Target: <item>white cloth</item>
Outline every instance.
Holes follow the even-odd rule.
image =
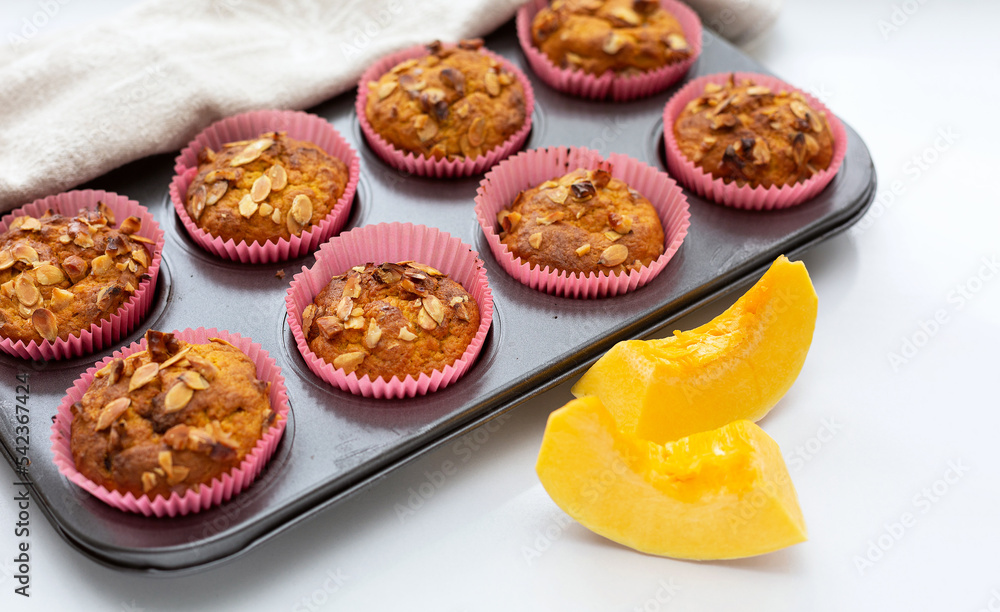
[[[108,21],[0,48],[0,210],[9,210],[46,195],[63,191],[134,159],[181,148],[202,128],[223,117],[256,108],[304,109],[350,89],[372,60],[399,49],[436,39],[453,40],[483,35],[509,20],[522,0],[283,0],[147,0]]]

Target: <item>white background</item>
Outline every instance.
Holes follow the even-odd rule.
[[[816,247],[804,257],[821,301],[813,347],[797,384],[761,424],[784,449],[810,531],[810,541],[776,553],[742,561],[697,563],[645,556],[604,540],[565,518],[540,487],[533,468],[547,414],[571,398],[566,384],[517,408],[496,431],[479,430],[395,472],[377,485],[218,569],[183,578],[155,579],[121,573],[95,564],[63,542],[36,508],[31,523],[31,599],[16,597],[10,572],[15,551],[12,470],[0,471],[0,609],[33,610],[397,610],[950,610],[1000,609],[1000,559],[997,377],[1000,336],[1000,274],[983,264],[1000,261],[1000,203],[995,185],[1000,167],[998,6],[995,2],[889,1],[789,2],[772,30],[745,50],[777,74],[817,94],[867,141],[878,169],[880,201],[854,231]],[[124,0],[75,1],[63,5],[42,36],[107,15],[127,4]],[[460,466],[415,513],[401,521],[395,510],[447,460]],[[4,38],[40,8],[34,0],[4,0],[0,26]],[[701,324],[729,305],[717,303],[680,322],[683,329]],[[886,528],[909,511],[916,521],[895,540]],[[921,345],[895,368],[889,359],[908,340]],[[863,571],[856,565],[880,539],[886,550]],[[950,463],[969,468],[950,484],[942,482]],[[837,427],[835,434],[815,437],[826,421]],[[879,22],[891,23],[895,6],[897,30],[880,30]],[[926,327],[936,312],[946,323]]]

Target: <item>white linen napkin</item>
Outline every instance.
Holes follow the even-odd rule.
[[[371,61],[396,50],[435,39],[452,40],[485,35],[511,18],[522,0],[237,0],[147,0],[104,22],[0,48],[0,210],[9,210],[49,194],[64,191],[134,159],[181,148],[202,128],[223,117],[258,108],[305,109],[351,88]]]

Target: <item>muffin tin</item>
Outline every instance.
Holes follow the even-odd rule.
[[[752,212],[709,203],[688,191],[692,225],[683,245],[661,274],[639,290],[612,298],[579,300],[558,297],[528,288],[506,274],[493,257],[473,213],[473,201],[481,176],[462,179],[427,179],[404,174],[383,163],[362,138],[351,90],[310,110],[331,122],[362,155],[361,178],[346,229],[379,222],[408,221],[437,227],[474,246],[486,264],[495,305],[493,325],[479,357],[464,377],[445,389],[417,398],[386,400],[365,398],[335,389],[313,374],[300,356],[287,323],[284,297],[293,275],[314,261],[312,256],[277,264],[249,266],[220,259],[199,248],[185,231],[166,194],[173,174],[173,155],[154,156],[124,166],[86,185],[127,195],[150,209],[168,235],[155,300],[146,322],[117,344],[125,346],[141,337],[148,326],[166,331],[201,326],[230,330],[258,342],[276,359],[285,377],[291,408],[284,437],[257,482],[226,504],[186,517],[156,519],[117,511],[60,476],[50,450],[51,421],[67,389],[84,370],[118,348],[70,360],[42,363],[0,356],[0,446],[12,466],[26,446],[33,501],[68,542],[97,561],[116,568],[153,573],[180,573],[228,559],[362,489],[393,469],[499,415],[580,371],[615,343],[664,328],[683,315],[759,276],[779,254],[796,255],[850,226],[865,213],[875,194],[876,176],[866,145],[848,126],[848,155],[837,177],[815,199],[784,211]],[[537,80],[525,62],[511,21],[485,40],[489,48],[509,58],[531,77],[537,98],[533,129],[524,148],[558,145],[586,146],[607,153],[620,152],[664,170],[662,108],[684,81],[653,97],[626,103],[596,102],[562,95]],[[707,30],[703,52],[686,79],[721,71],[767,71]],[[17,437],[16,405],[27,405],[30,412],[30,438]]]

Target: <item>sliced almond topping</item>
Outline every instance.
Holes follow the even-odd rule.
[[[398,335],[398,338],[402,340],[407,342],[412,341],[418,336],[412,332],[405,326],[400,328]]]
[[[362,316],[364,313],[364,309],[360,307],[355,307],[351,312],[351,316],[354,317]]]
[[[196,220],[200,219],[206,205],[207,191],[205,185],[200,185],[191,196],[190,205],[192,217]]]
[[[611,241],[614,242],[621,238],[622,234],[612,230],[610,230],[603,233],[606,238]]]
[[[557,187],[559,188],[552,189],[546,192],[547,197],[554,202],[558,204],[563,204],[568,197],[569,193],[569,189],[566,187]]]
[[[550,225],[556,222],[561,220],[565,217],[565,213],[562,211],[555,211],[542,216],[541,216],[536,219],[536,223],[542,225]]]
[[[614,31],[612,31],[606,39],[603,45],[602,50],[609,55],[614,55],[620,51],[628,41],[627,37],[621,35]]]
[[[178,352],[169,358],[160,363],[158,367],[162,370],[175,364],[185,357],[190,351],[192,347],[188,346]]]
[[[397,85],[397,81],[390,81],[381,84],[378,87],[377,93],[379,100],[382,100],[389,96],[396,89]]]
[[[428,331],[433,330],[437,327],[437,323],[424,308],[421,308],[418,313],[417,318],[417,322],[420,327]]]
[[[54,311],[58,312],[70,304],[74,298],[74,294],[61,288],[55,288],[52,293],[50,304],[50,308]]]
[[[80,233],[73,239],[73,243],[83,248],[90,248],[94,246],[94,242],[90,235],[84,233]]]
[[[363,329],[365,326],[365,321],[364,317],[360,316],[351,316],[344,324],[345,329]]]
[[[105,253],[92,260],[91,264],[92,274],[97,275],[105,274],[110,271],[114,263],[113,259]]]
[[[34,309],[31,315],[32,323],[37,332],[47,341],[55,341],[58,336],[58,326],[54,314],[49,310],[45,308]]]
[[[523,216],[519,213],[505,209],[498,213],[498,222],[500,223],[502,230],[508,232],[514,229],[520,221]]]
[[[142,485],[144,493],[148,493],[151,489],[155,487],[157,483],[157,477],[155,473],[151,472],[143,472],[141,476]]]
[[[542,234],[539,232],[530,235],[528,241],[531,246],[536,249],[540,248],[542,240]]]
[[[355,351],[342,354],[336,357],[333,364],[335,368],[342,369],[346,372],[349,373],[356,369],[363,361],[367,354],[362,351]]]
[[[609,225],[614,231],[620,234],[626,234],[630,232],[632,228],[632,218],[627,215],[620,215],[615,212],[608,213]]]
[[[437,324],[441,324],[443,321],[445,313],[444,306],[440,300],[440,299],[433,295],[427,295],[423,300],[423,307]]]
[[[411,267],[419,270],[431,276],[439,277],[444,275],[442,272],[431,266],[424,264],[412,261],[406,261],[404,262],[397,262],[401,265],[407,265]]]
[[[423,121],[419,122],[419,127],[417,127],[417,135],[421,142],[426,142],[433,138],[438,133],[439,129],[438,124],[432,119],[428,118]],[[425,114],[420,117],[427,117]],[[418,121],[414,123],[417,125]]]
[[[583,256],[587,254],[591,251],[591,245],[588,243],[586,243],[581,246],[575,250],[576,254],[579,256]]]
[[[242,151],[232,158],[230,165],[233,167],[240,166],[251,162],[255,160],[268,148],[274,144],[274,140],[270,138],[262,138],[246,146]]]
[[[9,250],[5,249],[0,252],[0,271],[8,269],[14,265],[15,259]]]
[[[178,378],[193,390],[203,390],[209,388],[210,384],[200,373],[192,370],[182,373]]]
[[[41,294],[28,274],[22,274],[14,281],[14,288],[18,301],[25,306],[32,306],[41,299]]]
[[[26,216],[20,227],[20,229],[27,231],[36,231],[41,228],[41,224],[39,219],[30,216]]]
[[[190,401],[193,396],[194,390],[182,382],[178,382],[167,392],[164,402],[166,413],[172,413],[183,409]]]
[[[39,261],[39,257],[35,249],[23,242],[18,242],[11,250],[11,254],[15,260],[28,264],[30,264]]]
[[[271,187],[272,191],[281,191],[287,184],[287,173],[283,166],[279,164],[276,164],[267,170],[267,174],[271,182]]]
[[[801,102],[796,100],[789,103],[789,107],[795,116],[801,119],[808,119],[809,114],[809,110],[807,106]]]
[[[129,393],[140,388],[150,382],[157,377],[160,367],[159,363],[151,362],[136,368],[129,382],[128,389]]]
[[[342,296],[335,310],[335,315],[342,320],[347,320],[351,315],[353,308],[353,299],[349,296]]]
[[[210,206],[214,205],[227,193],[229,185],[227,181],[220,181],[211,185],[207,192],[205,203],[206,206]]]
[[[382,335],[382,331],[374,317],[369,322],[364,341],[365,346],[373,350],[377,345]]]
[[[309,304],[303,309],[302,316],[302,328],[304,333],[308,335],[312,325],[315,316],[317,312],[317,307],[313,304]]]
[[[480,116],[473,120],[468,130],[467,135],[470,146],[477,147],[483,143],[485,136],[485,119]]]
[[[131,258],[144,267],[148,267],[150,262],[149,257],[147,251],[143,248],[137,248],[131,252]]]
[[[501,89],[497,74],[492,71],[487,71],[484,77],[484,83],[486,90],[490,96],[496,96],[500,94]]]
[[[352,298],[358,298],[361,292],[360,281],[360,277],[352,275],[346,280],[342,294]]]
[[[308,195],[300,194],[294,198],[289,214],[299,225],[305,226],[310,222],[313,212],[313,205]]]
[[[35,275],[40,285],[51,285],[60,283],[65,280],[65,276],[59,268],[50,264],[44,264],[35,269]]]
[[[330,339],[340,333],[345,329],[344,324],[336,317],[330,316],[327,316],[316,319],[316,324],[320,332],[326,339]]]
[[[269,177],[265,173],[256,179],[253,184],[250,193],[252,200],[258,203],[266,199],[271,191],[271,182]]]
[[[270,217],[274,209],[271,205],[265,202],[259,206],[258,214],[262,217],[266,218]]]
[[[141,230],[142,220],[135,216],[130,216],[123,221],[119,227],[120,232],[130,236],[137,233]],[[138,240],[138,237],[134,238]]]
[[[609,267],[616,266],[624,262],[628,257],[628,248],[623,245],[616,244],[605,249],[600,258],[599,263]]]
[[[747,89],[746,92],[749,95],[753,96],[766,95],[772,93],[769,87],[763,86],[752,86]]]
[[[167,481],[170,486],[176,485],[184,481],[190,473],[190,469],[183,466],[173,466],[173,475],[168,475]]]
[[[239,213],[245,218],[249,218],[256,213],[258,206],[250,194],[245,194],[238,204]]]
[[[98,418],[95,428],[96,432],[106,429],[116,420],[129,408],[131,401],[128,397],[121,397],[110,402],[104,406]]]
[[[281,211],[277,209],[275,209],[271,216],[272,223],[273,222],[277,224],[280,224],[281,220]]]
[[[672,32],[665,37],[665,42],[672,50],[681,51],[688,49],[688,44],[684,36]]]
[[[173,463],[171,450],[166,450],[158,452],[158,462],[163,471],[168,477],[173,475]]]
[[[771,156],[769,148],[764,139],[758,138],[756,141],[752,151],[753,161],[754,165],[765,165],[770,162]]]
[[[609,9],[609,14],[614,17],[631,26],[636,26],[641,23],[641,19],[635,11],[625,6],[616,6]]]

